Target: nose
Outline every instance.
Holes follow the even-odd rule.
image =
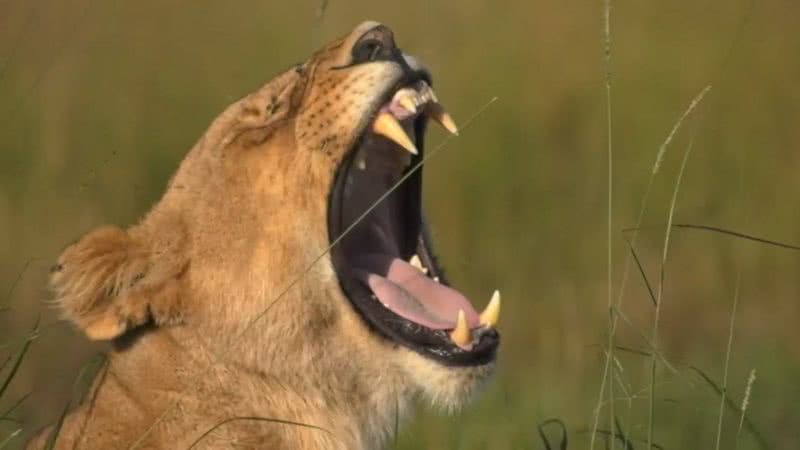
[[[387,26],[379,25],[364,33],[353,46],[352,52],[353,62],[355,64],[373,61],[388,60],[393,60],[397,61],[402,60],[402,55],[395,43],[392,31]]]

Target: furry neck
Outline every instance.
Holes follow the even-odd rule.
[[[408,411],[413,394],[406,389],[398,390],[403,384],[375,373],[360,370],[346,353],[333,351],[323,360],[312,360],[314,368],[304,366],[301,355],[283,355],[290,364],[270,370],[222,361],[217,363],[197,336],[181,328],[151,330],[122,345],[110,355],[109,361],[97,376],[93,388],[80,408],[69,416],[61,431],[57,448],[129,448],[135,442],[143,448],[188,448],[194,444],[196,449],[228,448],[234,442],[243,448],[306,449],[381,449]],[[163,367],[178,367],[166,373]]]

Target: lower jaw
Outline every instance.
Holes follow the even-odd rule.
[[[362,306],[356,305],[352,300],[351,304],[367,327],[377,338],[385,340],[392,345],[400,346],[418,355],[430,363],[445,367],[460,368],[473,368],[492,365],[495,360],[499,336],[495,330],[488,330],[486,336],[482,336],[471,350],[467,351],[448,343],[447,333],[443,331],[429,330],[423,332],[422,339],[427,338],[427,342],[420,342],[420,335],[416,336],[416,340],[403,330],[422,327],[398,317],[393,324],[377,319],[371,319],[367,311],[383,307],[378,301],[371,299],[363,300],[373,304]]]
[[[352,273],[342,273],[337,270],[340,287],[344,296],[362,321],[376,338],[383,339],[392,345],[401,346],[438,365],[456,368],[461,367],[468,368],[489,365],[494,362],[496,351],[499,344],[499,335],[494,328],[475,330],[476,336],[474,343],[468,351],[451,342],[448,330],[434,330],[399,316],[385,307],[374,295],[370,289]],[[437,268],[431,253],[424,244],[425,234],[423,226],[419,246],[426,247],[416,251],[426,260],[426,266]],[[333,267],[350,267],[345,263],[346,256],[335,249],[331,257],[339,262]],[[441,277],[442,282],[447,283],[440,270],[434,269],[436,276]]]

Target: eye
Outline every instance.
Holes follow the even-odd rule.
[[[383,44],[377,39],[368,39],[361,41],[353,48],[352,53],[353,64],[356,64],[374,61],[381,59],[381,57],[384,52]]]

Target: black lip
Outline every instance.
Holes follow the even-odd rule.
[[[494,361],[500,338],[499,333],[494,329],[477,330],[478,337],[471,350],[467,351],[455,345],[444,330],[434,330],[403,318],[383,306],[373,295],[370,289],[352,275],[340,245],[334,245],[331,250],[332,261],[341,287],[345,295],[370,328],[379,335],[447,366],[480,366]],[[401,254],[406,260],[416,252],[430,270],[430,276],[438,276],[441,283],[449,285],[432,249],[430,236],[421,212],[422,167],[411,173],[392,195],[402,195],[405,211],[406,229],[410,230],[401,244]],[[359,139],[338,168],[329,198],[328,229],[330,242],[337,240],[350,224],[344,223],[343,211],[344,193],[343,186],[353,165],[355,150],[362,144]],[[420,117],[414,122],[416,142],[419,154],[413,157],[408,170],[416,166],[424,156],[424,136],[427,119]],[[378,108],[387,101],[401,87],[422,79],[430,83],[430,76],[423,73],[417,73],[405,78],[378,99]]]

